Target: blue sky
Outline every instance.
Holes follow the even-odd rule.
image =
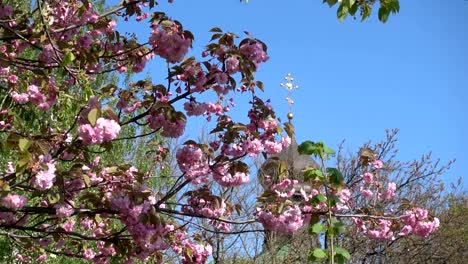
[[[300,89],[294,92],[294,120],[298,141],[306,140],[323,141],[334,148],[345,138],[348,148],[355,151],[365,141],[384,139],[386,128],[400,128],[399,138],[400,159],[407,160],[418,158],[423,154],[432,151],[435,158],[439,158],[444,162],[456,157],[457,161],[444,177],[445,182],[455,181],[461,176],[465,177],[468,170],[468,156],[465,151],[468,147],[468,91],[468,1],[418,0],[400,1],[401,13],[390,17],[386,25],[378,22],[376,12],[364,23],[349,17],[341,24],[336,17],[336,8],[331,9],[319,0],[272,1],[252,0],[247,4],[242,4],[237,0],[207,0],[191,1],[175,0],[173,5],[161,2],[157,9],[178,20],[195,35],[194,52],[199,55],[211,37],[207,30],[215,26],[240,35],[245,30],[267,43],[270,60],[260,68],[257,78],[265,83],[264,98],[271,98],[278,115],[283,117],[287,114],[286,90],[278,85],[287,73],[291,73]],[[136,32],[142,39],[147,37],[147,31],[143,30],[144,22]],[[150,74],[156,78],[158,66]],[[464,179],[464,190],[468,189],[468,180]],[[120,28],[126,30],[134,30],[136,26]],[[192,126],[192,133],[198,131]]]

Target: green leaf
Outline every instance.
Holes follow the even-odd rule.
[[[326,227],[321,223],[317,223],[315,224],[311,227],[309,231],[311,231],[308,233],[319,234],[326,231]]]
[[[209,32],[213,32],[222,33],[223,31],[218,27],[213,27],[213,28],[209,30]]]
[[[18,143],[20,151],[24,151],[28,150],[29,146],[30,147],[32,142],[29,139],[25,138],[20,138]]]
[[[47,196],[48,200],[50,204],[54,204],[58,203],[61,199],[61,198],[60,194],[56,193],[48,193]]]
[[[322,251],[324,250],[320,248],[317,248],[313,250],[311,255],[316,259],[322,259],[326,257],[327,255],[328,254],[324,252],[326,251]]]
[[[359,4],[355,3],[350,7],[349,12],[349,14],[353,16],[355,15],[359,7]]]
[[[357,0],[345,0],[343,1],[349,9],[350,8],[351,8],[355,2]]]
[[[326,1],[330,7],[334,6],[338,1],[339,0],[326,0]]]
[[[336,255],[340,255],[344,257],[345,259],[349,260],[351,257],[350,253],[345,249],[340,247],[336,247],[334,250]]]
[[[340,222],[335,223],[333,227],[335,228],[338,234],[341,234],[346,233],[346,225],[342,222],[338,221]]]
[[[325,154],[330,155],[335,155],[335,151],[324,144],[323,149]]]
[[[378,13],[378,17],[381,22],[385,23],[388,19],[390,12],[390,10],[384,5],[382,5],[379,9]]]
[[[316,205],[320,203],[321,202],[326,203],[327,199],[323,194],[319,194],[315,196],[311,199],[312,204]]]
[[[298,150],[299,154],[304,155],[311,155],[315,153],[316,151],[316,147],[314,142],[310,141],[305,141],[298,146]]]
[[[338,219],[333,219],[331,222],[329,230],[330,235],[337,235],[346,233],[346,225],[340,221],[336,220]]]
[[[82,175],[83,179],[84,182],[86,187],[90,187],[91,185],[91,181],[89,176],[85,174]]]
[[[344,181],[344,177],[340,171],[338,169],[334,168],[327,168],[326,170],[329,177],[329,182],[335,187],[340,187],[343,185]]]
[[[362,20],[360,21],[365,21],[370,15],[372,11],[372,7],[368,4],[367,3],[362,6]]]
[[[316,143],[312,141],[306,141],[299,145],[298,148],[298,152],[303,155],[314,155],[315,157],[319,157],[324,160],[326,154],[327,155],[334,155],[335,151],[332,149],[326,146],[324,142],[318,142]]]
[[[74,54],[70,52],[66,52],[63,58],[62,62],[62,66],[66,66],[75,60],[75,58]]]
[[[259,81],[257,81],[256,84],[259,89],[263,92],[264,92],[264,86],[263,82]]]
[[[98,118],[100,117],[99,110],[97,108],[93,108],[88,114],[87,119],[88,117],[88,120],[92,126],[95,126]]]
[[[395,14],[399,12],[400,8],[399,1],[397,0],[392,0],[386,4],[387,8],[393,13]]]
[[[216,33],[215,35],[214,33],[210,40],[211,41],[212,41],[221,37],[223,35],[219,33]]]
[[[337,16],[340,22],[343,22],[347,15],[348,15],[349,11],[348,5],[347,7],[343,2],[339,7],[337,11]]]
[[[318,180],[322,181],[325,180],[325,176],[323,174],[321,170],[317,169],[309,169],[304,172],[304,178],[306,181],[311,180]]]

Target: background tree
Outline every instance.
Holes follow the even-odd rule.
[[[348,186],[356,185],[363,180],[362,162],[376,156],[386,164],[379,174],[374,175],[383,183],[392,181],[396,183],[396,195],[392,201],[400,210],[416,204],[428,208],[440,218],[442,229],[425,239],[415,236],[406,236],[398,237],[394,240],[370,240],[355,229],[349,229],[342,235],[334,239],[337,244],[349,249],[351,256],[350,262],[355,263],[463,263],[465,256],[465,244],[461,240],[467,237],[463,219],[467,205],[466,193],[460,190],[460,182],[447,190],[439,177],[447,172],[453,161],[443,164],[438,160],[433,160],[430,153],[422,156],[419,160],[409,161],[399,161],[398,156],[398,130],[388,130],[385,140],[376,143],[368,142],[362,146],[360,150],[352,153],[344,152],[345,144],[341,144],[336,159],[338,169],[342,171]],[[307,260],[309,254],[311,234],[307,232],[299,232],[286,241],[280,241],[275,245],[271,246],[275,249],[271,251],[264,251],[259,262],[302,263]],[[361,193],[357,191],[351,199],[353,203],[360,204],[359,208],[365,207],[368,198],[363,197]],[[382,206],[388,206],[388,200],[383,202]],[[376,199],[375,203],[382,203]]]

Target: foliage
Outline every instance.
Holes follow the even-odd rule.
[[[379,4],[378,11],[378,18],[380,22],[386,23],[388,19],[391,14],[396,14],[400,11],[400,7],[399,0],[323,0],[323,3],[325,3],[332,7],[336,5],[338,6],[337,11],[337,17],[340,22],[344,21],[348,15],[355,18],[360,16],[361,21],[365,21],[372,13],[372,9],[375,8],[376,2],[380,3]],[[244,2],[248,3],[250,0],[240,0],[240,2]]]
[[[392,206],[402,210],[416,205],[428,208],[440,218],[441,230],[425,238],[414,236],[397,236],[393,239],[389,240],[382,239],[372,240],[356,226],[351,225],[349,219],[343,218],[341,222],[332,219],[331,225],[329,221],[311,221],[308,228],[308,232],[299,232],[294,236],[287,239],[278,241],[269,247],[287,251],[283,256],[279,254],[279,250],[265,251],[270,262],[289,263],[304,263],[306,258],[312,261],[324,260],[328,255],[325,245],[321,247],[310,250],[312,244],[305,242],[315,235],[322,234],[328,231],[333,237],[333,242],[336,246],[349,250],[349,263],[377,263],[381,262],[390,263],[464,263],[466,243],[461,242],[466,236],[466,230],[463,219],[466,214],[467,198],[466,194],[457,190],[458,186],[453,186],[449,192],[444,189],[439,177],[447,171],[452,163],[441,164],[439,160],[433,160],[430,154],[423,155],[420,159],[412,161],[402,161],[398,160],[397,135],[398,130],[387,131],[386,139],[376,143],[369,142],[363,145],[360,150],[353,153],[343,153],[344,145],[342,144],[336,154],[336,168],[342,173],[346,186],[353,186],[361,192],[353,192],[350,200],[354,205],[349,215],[367,213],[371,210]],[[391,182],[396,182],[395,196],[390,200],[383,199],[379,200],[374,196],[373,207],[367,207],[370,197],[365,197],[361,185],[363,181],[371,179],[364,177],[366,168],[362,165],[375,157],[382,159],[385,166],[373,175],[382,183]],[[324,174],[318,168],[305,171],[314,181],[326,181]],[[318,195],[311,201],[327,203],[326,195]],[[348,255],[339,249],[343,254],[341,258],[347,259]],[[307,141],[304,146],[312,146]],[[328,236],[329,245],[332,237]],[[316,149],[307,148],[311,151]]]

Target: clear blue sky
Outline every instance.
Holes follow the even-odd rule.
[[[415,159],[430,151],[444,162],[456,157],[457,161],[444,177],[445,182],[454,181],[461,176],[468,177],[468,156],[465,151],[468,147],[468,1],[460,0],[420,0],[400,1],[401,13],[390,17],[386,24],[378,23],[375,11],[368,21],[361,23],[359,19],[347,18],[343,24],[337,21],[335,8],[331,9],[319,0],[272,1],[251,0],[249,4],[240,4],[238,0],[205,0],[193,1],[175,0],[173,5],[161,2],[157,9],[178,20],[195,35],[194,52],[199,55],[210,38],[209,29],[214,26],[242,35],[242,31],[248,31],[268,44],[270,60],[262,66],[256,77],[265,83],[266,90],[262,97],[271,98],[279,116],[285,117],[287,110],[285,89],[279,86],[286,74],[292,73],[300,89],[293,94],[296,132],[299,140],[321,140],[334,147],[346,138],[349,149],[356,150],[365,141],[384,139],[386,128],[400,128],[400,158],[404,160]],[[147,37],[147,32],[142,30],[145,22],[137,32],[142,40]],[[464,190],[468,189],[468,180],[464,178]],[[121,27],[130,31],[136,28]],[[151,76],[155,75],[158,71],[151,71]]]

